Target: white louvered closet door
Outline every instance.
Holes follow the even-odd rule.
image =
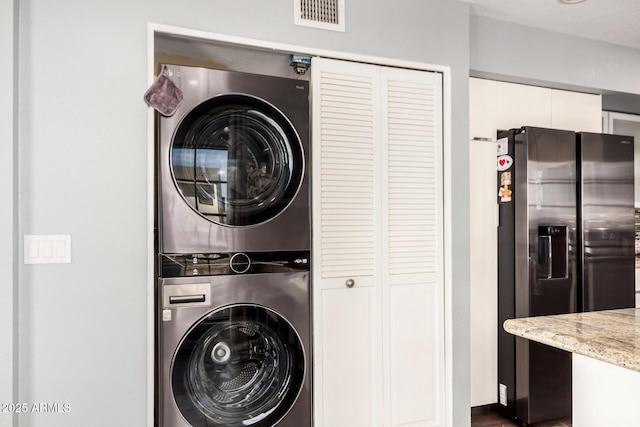
[[[380,417],[381,395],[381,381],[379,367],[381,358],[380,305],[380,260],[376,234],[379,228],[379,198],[376,192],[380,189],[379,156],[376,151],[380,132],[380,116],[375,106],[381,80],[377,68],[362,64],[314,58],[312,65],[312,160],[313,228],[314,368],[315,427],[374,427]]]
[[[406,425],[415,427],[443,425],[444,390],[443,323],[441,149],[442,144],[441,83],[439,74],[387,68],[373,65],[314,58],[312,64],[312,136],[314,355],[314,427],[374,427]]]
[[[381,71],[383,88],[380,101],[382,130],[382,254],[383,264],[382,279],[383,345],[386,426],[424,427],[444,425],[444,286],[443,265],[442,120],[442,74],[382,67]]]

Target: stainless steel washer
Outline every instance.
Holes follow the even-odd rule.
[[[309,151],[309,89],[307,81],[286,78],[184,66],[166,65],[172,80],[184,93],[184,99],[172,117],[158,116],[158,247],[160,253],[170,254],[302,250],[310,250],[310,208],[308,177]]]
[[[159,260],[158,319],[158,427],[210,427],[214,426],[237,427],[244,426],[267,427],[311,427],[311,371],[309,251],[298,252],[186,255],[162,255]]]

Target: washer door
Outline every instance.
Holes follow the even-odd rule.
[[[204,102],[187,114],[178,127],[173,140],[170,159],[173,176],[178,189],[190,207],[203,217],[215,223],[230,226],[245,226],[259,224],[276,216],[286,208],[295,196],[301,184],[305,166],[302,146],[297,133],[287,118],[272,105],[258,98],[246,95],[231,94],[218,96]]]
[[[194,427],[225,426],[231,427],[239,426],[271,427],[283,418],[296,401],[303,385],[305,368],[305,357],[299,336],[290,324],[282,317],[269,309],[253,305],[237,305],[216,311],[204,318],[187,334],[177,350],[172,368],[172,388],[177,405],[185,419]]]

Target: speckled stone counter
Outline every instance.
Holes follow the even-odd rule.
[[[504,322],[504,329],[511,334],[551,346],[635,371],[640,372],[640,309],[622,309],[616,310],[513,319]]]

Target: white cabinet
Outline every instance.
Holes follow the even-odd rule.
[[[602,132],[602,108],[601,95],[574,92],[484,79],[470,78],[470,139],[479,138],[495,139],[497,130],[504,130],[524,126],[544,127],[577,131],[594,132]]]
[[[470,115],[469,119],[470,139],[475,137],[490,140],[496,139],[496,130],[499,128],[497,122],[497,89],[498,82],[491,80],[473,78],[469,78],[469,89]],[[473,161],[471,154],[469,158]]]
[[[497,129],[505,130],[516,127],[526,126],[543,127],[547,128],[552,127],[551,113],[552,89],[517,84],[501,82],[495,82],[496,86],[496,119]],[[494,130],[493,138],[497,137]]]
[[[440,426],[445,424],[444,318],[442,152],[442,81],[441,74],[314,58],[312,68],[313,142],[312,146],[314,334],[314,417],[316,427]]]
[[[601,96],[597,95],[558,90],[552,90],[551,115],[553,128],[560,129],[598,133],[602,132],[602,105]]]
[[[572,425],[578,427],[627,426],[634,426],[638,425],[637,411],[629,408],[637,408],[637,398],[640,394],[640,373],[636,371],[578,354],[572,353]]]

